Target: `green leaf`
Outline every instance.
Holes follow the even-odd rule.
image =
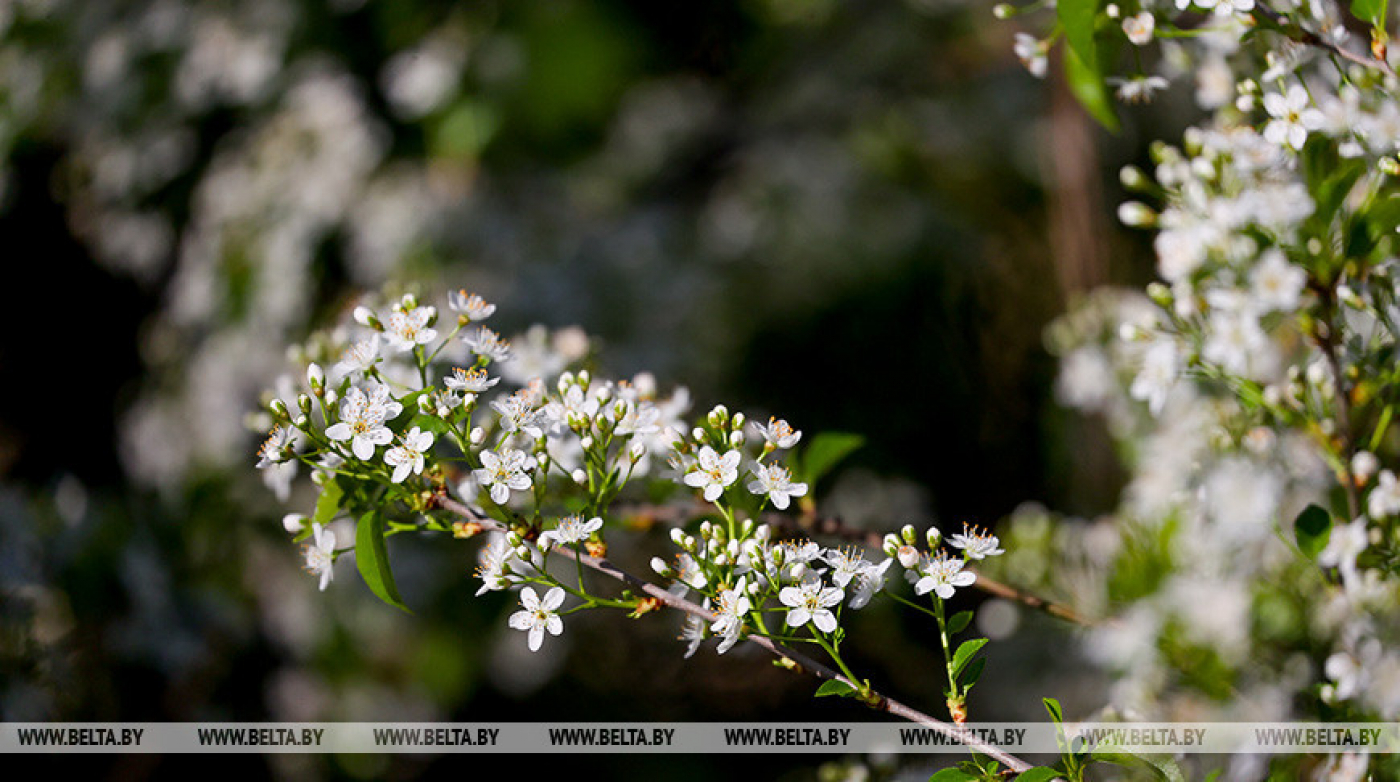
[[[842,681],[832,679],[824,682],[817,690],[814,697],[824,697],[828,696],[851,697],[859,693],[859,691],[848,684]]]
[[[1327,511],[1315,504],[1311,504],[1299,514],[1294,523],[1296,540],[1300,549],[1309,559],[1315,559],[1327,544],[1331,529],[1331,517]]]
[[[341,500],[344,496],[344,490],[340,483],[339,479],[332,479],[325,484],[316,503],[312,518],[312,522],[324,525],[329,524],[339,512]]]
[[[1388,0],[1352,0],[1350,8],[1353,14],[1358,18],[1374,27],[1384,29],[1386,22]]]
[[[865,437],[856,434],[835,432],[824,432],[814,437],[803,453],[799,471],[806,483],[814,485],[842,460],[859,448],[865,443]]]
[[[1064,58],[1065,74],[1071,91],[1082,106],[1106,129],[1115,133],[1120,129],[1113,102],[1106,83],[1103,74],[1083,61],[1073,49],[1066,49]]]
[[[412,613],[402,601],[391,573],[384,536],[384,520],[380,512],[372,511],[362,516],[357,525],[355,553],[357,567],[364,581],[381,600],[406,612]]]
[[[936,773],[930,777],[929,782],[975,782],[979,777],[957,768],[947,768]]]
[[[974,659],[969,665],[966,670],[966,674],[962,677],[962,684],[964,692],[970,690],[980,678],[986,664],[986,657]]]
[[[1014,778],[1014,782],[1046,782],[1063,776],[1063,772],[1051,767],[1039,766],[1026,770]]]
[[[1161,756],[1142,756],[1129,753],[1108,751],[1100,752],[1091,752],[1091,760],[1099,762],[1103,762],[1146,773],[1152,778],[1161,782],[1185,782],[1185,778],[1179,767],[1168,758]]]
[[[434,415],[423,414],[421,413],[411,420],[408,428],[417,427],[422,431],[434,434],[436,439],[449,431],[449,426],[446,421]]]
[[[962,643],[955,652],[952,664],[953,674],[956,677],[962,670],[976,653],[979,650],[990,640],[986,638],[977,638]]]
[[[1057,724],[1063,723],[1063,716],[1061,707],[1057,700],[1053,698],[1042,698],[1043,702],[1053,721]]]
[[[1095,47],[1094,33],[1099,4],[1098,0],[1058,0],[1056,7],[1057,17],[1065,33],[1070,52],[1078,56],[1082,62],[1088,69],[1097,73],[1100,68]]]
[[[962,632],[968,625],[973,617],[973,611],[964,611],[955,615],[948,621],[947,629],[949,636]]]

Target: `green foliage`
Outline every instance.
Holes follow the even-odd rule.
[[[1352,13],[1358,18],[1376,28],[1383,30],[1385,28],[1388,8],[1388,0],[1352,0],[1350,6]]]
[[[799,455],[794,454],[792,471],[812,487],[838,464],[852,453],[864,445],[866,438],[857,434],[837,432],[823,432],[813,437],[810,443]]]
[[[1311,559],[1315,559],[1326,545],[1330,535],[1331,525],[1331,518],[1327,511],[1315,504],[1311,504],[1299,514],[1294,523],[1295,536],[1300,550]]]
[[[355,556],[357,567],[362,577],[373,593],[383,601],[408,613],[412,613],[402,601],[391,572],[384,535],[384,520],[380,511],[371,511],[360,518],[356,530]]]
[[[1109,131],[1117,132],[1120,127],[1112,98],[1103,74],[1095,67],[1084,62],[1075,49],[1069,48],[1064,51],[1064,61],[1065,73],[1071,92],[1091,116]]]
[[[848,684],[839,680],[831,679],[822,683],[815,693],[815,697],[825,697],[829,696],[848,697],[853,697],[859,694],[859,691]]]

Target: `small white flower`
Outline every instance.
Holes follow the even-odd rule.
[[[434,434],[422,431],[416,425],[401,437],[400,444],[388,450],[385,455],[385,462],[394,468],[391,480],[395,483],[401,483],[410,473],[421,474],[424,467],[424,454],[431,446],[434,440]]]
[[[1116,96],[1119,100],[1130,103],[1145,103],[1151,101],[1155,94],[1167,88],[1170,84],[1164,77],[1156,75],[1140,75],[1127,78],[1111,78],[1106,81],[1117,86]]]
[[[725,488],[734,483],[738,477],[738,467],[742,457],[738,450],[729,450],[721,457],[711,446],[703,446],[700,452],[694,470],[684,476],[684,483],[689,486],[703,489],[704,500],[714,502],[721,496]]]
[[[878,565],[872,565],[864,569],[859,575],[848,606],[853,609],[860,609],[866,606],[875,594],[883,590],[887,582],[887,572],[895,561],[893,558],[887,558]]]
[[[687,641],[687,648],[684,658],[688,659],[693,656],[705,638],[705,624],[702,618],[693,614],[686,614],[684,620],[680,639]],[[708,608],[708,600],[706,600],[704,606]]]
[[[1264,128],[1263,135],[1270,143],[1299,150],[1303,147],[1310,132],[1325,126],[1325,114],[1311,106],[1311,98],[1301,85],[1294,84],[1284,93],[1273,92],[1263,95],[1263,106],[1272,119]]]
[[[1260,262],[1250,272],[1251,293],[1263,312],[1278,310],[1288,312],[1296,309],[1307,280],[1307,274],[1302,268],[1289,262],[1281,250],[1273,248],[1262,253]]]
[[[584,540],[603,527],[603,518],[595,517],[585,522],[580,515],[574,515],[559,519],[556,529],[544,532],[539,538],[539,544],[542,549],[549,548],[558,544],[573,544]]]
[[[491,406],[499,415],[499,423],[505,432],[522,432],[534,439],[543,436],[542,424],[545,417],[543,411],[535,406],[532,394],[525,388],[508,397],[492,401]]]
[[[997,537],[964,523],[964,529],[963,533],[952,535],[948,540],[949,545],[963,550],[965,556],[969,559],[979,560],[1004,553],[1003,549],[999,548],[999,541]]]
[[[479,596],[489,591],[504,590],[516,582],[517,578],[511,571],[510,566],[516,560],[514,551],[508,544],[504,536],[498,534],[479,552],[477,575],[484,583],[475,595]]]
[[[764,425],[754,422],[754,428],[772,447],[785,449],[790,448],[800,440],[802,434],[800,430],[795,430],[784,420],[770,417],[768,424]]]
[[[464,343],[476,354],[490,360],[499,362],[507,360],[511,355],[509,343],[502,340],[497,333],[486,327],[480,327],[475,331],[463,337]]]
[[[417,307],[409,310],[397,310],[392,313],[385,324],[385,336],[391,347],[401,352],[406,352],[420,345],[425,345],[437,337],[437,331],[427,326],[436,314],[435,307]]]
[[[481,487],[488,488],[492,501],[498,504],[503,504],[508,500],[511,491],[524,491],[531,487],[532,481],[528,472],[535,467],[535,460],[524,452],[516,449],[508,449],[500,454],[484,450],[479,454],[483,467],[473,471],[473,476]]]
[[[520,599],[523,610],[513,613],[508,621],[511,628],[528,632],[528,644],[531,651],[537,651],[540,647],[546,630],[552,635],[559,636],[563,629],[563,623],[556,611],[564,602],[565,592],[561,587],[552,587],[541,600],[532,587],[527,586],[522,589]]]
[[[747,488],[753,494],[766,495],[776,508],[783,510],[789,507],[791,497],[803,497],[809,489],[806,483],[792,483],[790,470],[778,464],[771,464],[760,467],[755,480],[750,482]]]
[[[470,321],[480,321],[488,318],[496,311],[496,305],[487,302],[480,296],[474,293],[468,294],[464,289],[449,293],[448,305],[451,310],[465,316]]]
[[[464,369],[459,367],[453,369],[451,374],[444,378],[444,383],[446,387],[452,390],[470,394],[480,394],[494,386],[499,382],[499,378],[489,378],[484,368]]]
[[[844,598],[843,590],[835,587],[825,587],[819,579],[813,578],[805,580],[798,585],[785,587],[779,593],[779,601],[790,607],[786,619],[786,624],[791,627],[799,627],[810,621],[821,631],[827,633],[835,632],[837,625],[836,616],[828,609],[839,604]]]
[[[293,446],[294,432],[290,427],[278,426],[271,430],[268,437],[260,447],[258,452],[259,460],[256,465],[257,469],[265,469],[271,466],[286,462],[292,458],[294,454]]]
[[[320,523],[312,525],[313,535],[313,542],[307,544],[304,549],[306,570],[320,577],[319,589],[324,591],[333,578],[333,570],[335,547],[335,537],[333,532],[325,529]]]
[[[875,566],[863,557],[862,552],[852,546],[843,549],[827,548],[822,557],[833,568],[831,576],[833,582],[839,587],[846,588],[850,581]]]
[[[325,436],[336,441],[351,440],[351,450],[358,459],[365,460],[372,458],[376,447],[390,443],[394,436],[384,422],[402,412],[402,405],[387,398],[388,391],[386,387],[376,384],[368,395],[359,387],[353,387],[342,401],[340,412],[341,421],[327,428]]]
[[[940,551],[938,555],[926,561],[920,571],[922,577],[915,584],[915,593],[921,595],[933,591],[942,599],[946,600],[952,598],[955,592],[955,588],[969,586],[975,582],[975,574],[964,570],[965,562],[960,558],[948,558],[945,552]]]
[[[355,343],[343,353],[341,359],[332,367],[331,376],[334,380],[338,380],[354,372],[366,372],[373,368],[379,359],[379,335],[376,333],[365,339]]]
[[[1155,23],[1155,18],[1151,12],[1144,11],[1136,15],[1125,18],[1122,23],[1122,28],[1128,39],[1133,44],[1139,46],[1145,45],[1151,41],[1154,35]]]
[[[1400,483],[1393,472],[1387,469],[1380,472],[1377,484],[1368,497],[1368,513],[1373,519],[1380,520],[1400,514]]]
[[[1129,391],[1131,397],[1147,403],[1150,411],[1154,416],[1160,413],[1177,378],[1180,368],[1180,355],[1177,345],[1171,339],[1158,339],[1151,344],[1144,353],[1141,369],[1131,384]]]
[[[750,610],[751,604],[747,595],[747,586],[746,577],[741,577],[734,588],[722,590],[719,596],[719,604],[715,620],[709,629],[722,639],[717,650],[722,655],[739,640],[743,626],[743,618]]]
[[[1013,49],[1015,54],[1031,75],[1037,78],[1043,78],[1047,72],[1048,64],[1048,41],[1042,41],[1027,33],[1019,32],[1015,36]]]

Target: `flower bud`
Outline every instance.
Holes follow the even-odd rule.
[[[306,429],[309,424],[309,419],[307,415],[301,414],[296,417],[293,421],[293,423],[297,428]]]
[[[758,526],[754,534],[754,538],[759,541],[767,541],[771,539],[772,533],[772,527],[765,523]]]
[[[714,526],[710,521],[706,520],[701,522],[699,529],[700,535],[703,540],[709,540],[714,532]]]
[[[485,430],[479,426],[472,429],[468,436],[469,442],[473,445],[480,445],[484,442],[485,436]]]
[[[745,443],[745,436],[743,430],[733,430],[729,436],[729,445],[733,448],[739,448]]]
[[[285,515],[282,521],[284,529],[289,533],[300,533],[303,529],[308,518],[305,514],[295,513],[290,513]]]
[[[727,554],[732,558],[737,558],[741,552],[741,546],[738,540],[730,540],[726,547]]]
[[[1118,5],[1114,3],[1109,3],[1104,10],[1106,16],[1111,19],[1117,19],[1121,15],[1121,11]]]
[[[926,531],[925,536],[929,550],[931,551],[937,548],[941,542],[941,532],[935,527],[931,527]]]
[[[714,563],[718,566],[723,567],[730,564],[730,560],[727,554],[721,553],[714,557]]]
[[[650,562],[651,568],[659,575],[666,578],[670,578],[674,576],[674,571],[670,565],[663,559],[659,557],[653,557]]]
[[[1152,182],[1139,167],[1129,165],[1122,168],[1119,173],[1120,184],[1127,190],[1134,191],[1144,191],[1152,186]]]
[[[711,427],[718,429],[722,428],[727,424],[728,416],[728,411],[726,407],[722,405],[716,405],[707,416],[707,420]]]
[[[901,545],[899,538],[895,534],[891,533],[884,536],[882,544],[882,552],[889,557],[895,557]]]
[[[755,526],[752,519],[745,519],[740,526],[740,537],[746,539],[752,535]]]
[[[1156,222],[1157,216],[1153,210],[1141,202],[1133,201],[1128,201],[1120,204],[1117,211],[1118,219],[1126,226],[1138,228],[1145,228],[1153,226]]]
[[[1355,479],[1359,482],[1364,483],[1370,480],[1378,471],[1380,466],[1378,458],[1372,453],[1368,451],[1358,451],[1351,460],[1351,470]]]
[[[915,527],[911,524],[906,524],[901,528],[900,533],[901,537],[905,544],[912,546],[917,539],[917,533]]]
[[[1379,169],[1385,174],[1389,176],[1400,176],[1400,161],[1395,157],[1388,156],[1380,158],[1378,162]]]
[[[273,398],[269,404],[269,408],[276,417],[280,418],[284,418],[288,416],[288,412],[284,402],[279,398]]]
[[[297,400],[297,404],[302,413],[309,414],[311,410],[311,400],[309,396],[305,394],[299,394]]]
[[[994,17],[999,20],[1005,20],[1011,18],[1015,13],[1015,8],[1009,4],[1005,3],[1001,3],[994,6],[992,10]]]
[[[898,548],[896,556],[901,565],[907,569],[915,568],[921,562],[921,556],[918,550],[911,545],[906,545]]]
[[[1170,288],[1163,283],[1154,281],[1147,286],[1147,293],[1150,299],[1159,306],[1164,307],[1170,307],[1173,300],[1173,296]]]
[[[736,432],[742,429],[747,421],[746,416],[741,412],[735,413],[731,421],[731,429]]]
[[[417,403],[420,413],[432,414],[434,410],[434,401],[429,397],[425,395],[420,395],[417,399]]]
[[[591,436],[584,436],[580,441],[581,446],[585,451],[590,449],[593,447],[594,441]]]
[[[505,539],[507,544],[513,548],[520,546],[523,540],[520,534],[513,530],[511,530],[506,533]]]
[[[307,383],[314,392],[318,392],[324,388],[324,372],[319,364],[313,362],[308,365],[307,372]]]
[[[514,553],[517,558],[523,561],[529,561],[531,556],[530,548],[522,544],[515,547]]]
[[[633,442],[629,448],[629,457],[633,463],[639,462],[646,454],[647,450],[645,445],[642,441],[638,440]]]
[[[792,577],[796,580],[801,580],[808,570],[806,563],[798,562],[791,569]]]
[[[587,484],[587,475],[585,471],[581,469],[576,469],[571,473],[571,477],[577,485],[583,486]]]

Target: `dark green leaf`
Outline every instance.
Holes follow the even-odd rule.
[[[1296,540],[1301,551],[1312,560],[1325,548],[1330,535],[1331,517],[1327,511],[1315,504],[1311,504],[1299,514],[1294,523]]]
[[[804,482],[814,485],[842,460],[864,444],[865,438],[857,434],[834,432],[824,432],[815,436],[803,453],[799,471]]]
[[[340,511],[340,504],[344,494],[344,490],[340,483],[339,479],[332,479],[323,486],[312,516],[312,522],[324,525],[329,524]]]
[[[850,697],[858,693],[858,691],[845,682],[832,679],[824,682],[815,693],[815,697],[837,696],[842,697]]]
[[[1064,58],[1065,74],[1071,91],[1082,106],[1107,130],[1116,133],[1120,127],[1111,97],[1103,75],[1096,69],[1087,65],[1070,49],[1066,49]]]
[[[1056,5],[1057,16],[1064,30],[1070,53],[1076,54],[1087,69],[1096,73],[1100,71],[1094,39],[1094,33],[1099,4],[1098,0],[1059,0]]]
[[[1063,776],[1063,772],[1051,767],[1039,766],[1026,770],[1013,779],[1016,782],[1047,782]]]
[[[1063,723],[1063,716],[1061,707],[1057,700],[1053,698],[1043,698],[1043,702],[1053,721],[1057,724]]]
[[[377,510],[363,515],[357,524],[355,554],[357,567],[364,581],[381,600],[406,612],[411,613],[400,597],[390,569],[384,537],[384,519]]]
[[[986,638],[979,638],[969,640],[961,644],[956,651],[952,663],[953,675],[957,676],[976,653],[979,650],[990,640]]]
[[[955,615],[948,621],[947,630],[950,636],[962,632],[968,625],[973,617],[973,611],[964,611]]]
[[[1351,0],[1351,11],[1359,19],[1366,22],[1376,28],[1385,28],[1387,13],[1388,0]]]
[[[964,692],[970,690],[980,678],[986,664],[986,657],[974,659],[968,666],[965,674],[962,678],[962,684]]]

